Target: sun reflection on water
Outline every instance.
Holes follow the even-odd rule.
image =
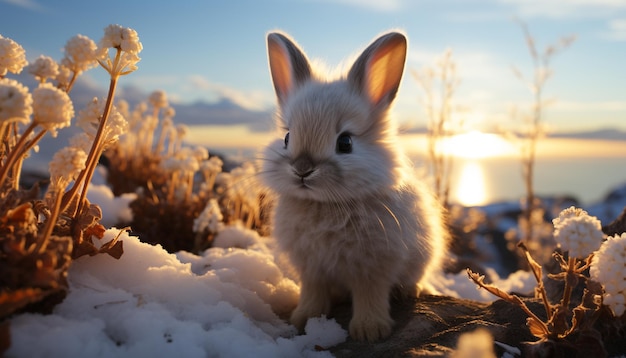
[[[484,169],[478,161],[474,160],[466,160],[458,163],[458,167],[459,173],[452,184],[452,201],[457,202],[462,205],[467,206],[477,206],[487,204],[489,200],[486,178]]]

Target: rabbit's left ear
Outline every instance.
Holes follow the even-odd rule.
[[[406,38],[403,34],[396,32],[392,32],[378,38],[361,54],[353,65],[348,75],[348,80],[355,88],[358,91],[368,99],[372,107],[387,106],[391,104],[398,90],[402,76],[406,58],[407,44]]]

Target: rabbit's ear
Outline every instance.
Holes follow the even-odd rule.
[[[275,90],[280,103],[284,103],[293,90],[309,79],[311,76],[311,69],[307,58],[297,45],[284,34],[274,32],[267,35],[267,41],[269,65]]]
[[[393,100],[399,87],[403,72],[406,57],[407,45],[406,37],[402,33],[392,32],[378,38],[360,55],[352,67],[348,75],[348,79],[353,86],[368,99],[373,107],[384,106],[388,106]]]

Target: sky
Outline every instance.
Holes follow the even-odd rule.
[[[454,99],[456,104],[463,109],[462,119],[467,130],[487,130],[512,126],[511,108],[527,109],[532,97],[526,84],[514,75],[513,66],[528,77],[532,75],[532,63],[518,19],[526,23],[540,51],[566,36],[575,35],[576,39],[572,45],[552,58],[553,75],[545,87],[545,99],[555,100],[547,108],[545,122],[552,131],[590,130],[609,127],[626,129],[626,68],[626,0],[320,0],[153,1],[149,2],[113,0],[102,2],[78,0],[0,0],[0,34],[16,41],[25,48],[29,61],[43,54],[60,60],[65,42],[77,33],[99,41],[105,26],[116,23],[136,30],[144,47],[138,70],[122,79],[121,86],[133,86],[148,92],[165,89],[172,103],[214,102],[224,98],[248,109],[270,111],[276,104],[267,64],[265,36],[270,30],[279,29],[288,33],[302,46],[310,58],[321,60],[332,68],[360,51],[378,35],[391,29],[400,29],[409,36],[409,51],[404,78],[394,108],[398,120],[405,126],[424,127],[426,122],[420,101],[422,94],[411,72],[430,66],[447,50],[451,48],[461,82]],[[83,79],[104,86],[108,84],[103,69],[91,69]]]

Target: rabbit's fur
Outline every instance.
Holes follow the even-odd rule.
[[[273,217],[273,234],[300,276],[301,284],[300,301],[291,316],[291,322],[301,330],[309,318],[329,313],[335,298],[352,297],[353,315],[349,329],[353,339],[373,341],[387,337],[391,333],[393,321],[390,316],[389,298],[392,290],[414,298],[418,293],[418,284],[434,269],[439,267],[445,250],[446,233],[443,227],[441,210],[423,184],[414,179],[412,172],[399,151],[395,128],[388,116],[388,111],[398,89],[405,62],[407,43],[404,35],[393,31],[378,38],[358,57],[346,77],[333,81],[324,80],[315,74],[303,51],[285,34],[274,32],[267,37],[270,69],[278,101],[277,122],[289,136],[271,143],[265,151],[261,174],[264,182],[276,195]]]

